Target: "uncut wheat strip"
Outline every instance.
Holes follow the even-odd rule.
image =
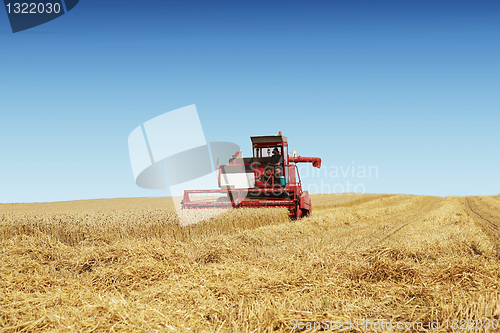
[[[108,215],[101,212],[88,212],[76,218],[66,218],[70,223],[61,223],[64,217],[57,215],[49,215],[38,221],[28,223],[28,228],[32,231],[26,230],[26,225],[10,235],[5,235],[5,227],[2,234],[8,237],[14,234],[33,234],[38,231],[55,236],[66,244],[71,245],[87,240],[111,242],[117,239],[123,239],[129,237],[141,238],[162,237],[171,235],[175,238],[185,239],[186,233],[190,235],[212,236],[234,230],[257,227],[268,224],[284,222],[287,218],[283,211],[269,215],[270,211],[260,210],[250,210],[239,209],[233,211],[231,216],[219,217],[209,222],[210,228],[197,226],[195,230],[187,230],[179,227],[177,218],[171,213],[165,215],[160,211],[127,212],[117,216]],[[171,228],[171,232],[162,232],[166,228]],[[15,216],[12,225],[21,225],[15,221]]]

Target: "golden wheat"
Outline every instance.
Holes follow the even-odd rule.
[[[368,321],[442,323],[446,320],[498,320],[500,315],[500,262],[497,257],[498,239],[484,232],[478,218],[467,207],[465,198],[455,197],[442,198],[421,196],[383,195],[354,196],[346,194],[313,196],[313,216],[299,221],[289,221],[285,209],[245,209],[231,210],[203,222],[180,228],[173,206],[165,199],[118,199],[68,203],[9,205],[0,205],[1,213],[2,262],[0,269],[0,332],[41,331],[66,332],[260,332],[293,331],[294,323],[346,322],[364,319]],[[498,196],[480,199],[494,220],[499,216],[495,208]],[[450,331],[442,325],[436,330],[426,326],[413,331]],[[367,327],[353,331],[378,331]],[[311,326],[310,332],[320,328]]]

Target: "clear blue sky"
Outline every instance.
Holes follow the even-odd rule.
[[[483,195],[500,194],[500,2],[491,1],[108,1],[82,0],[70,13],[36,28],[12,34],[5,10],[0,10],[0,202],[38,202],[120,197],[167,196],[169,191],[141,189],[135,185],[128,153],[127,138],[133,129],[153,117],[184,106],[196,104],[207,141],[230,141],[240,145],[245,155],[250,154],[250,136],[283,133],[301,156],[321,156],[326,173],[322,170],[319,179],[304,168],[305,188],[333,191],[334,185],[360,184],[366,193],[395,193],[444,195]],[[353,166],[378,168],[378,177],[343,176],[341,171]],[[338,178],[331,172],[338,168]]]

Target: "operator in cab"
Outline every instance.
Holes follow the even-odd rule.
[[[280,184],[280,178],[282,178],[283,171],[282,169],[283,159],[277,148],[275,147],[273,151],[273,156],[271,157],[269,165],[273,166],[275,179],[277,184]],[[285,183],[281,184],[284,185],[284,184]]]
[[[282,165],[283,161],[283,159],[277,148],[274,148],[273,153],[270,160],[270,165],[277,166],[278,166]]]

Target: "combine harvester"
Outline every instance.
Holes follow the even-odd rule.
[[[297,151],[292,151],[292,155],[288,156],[288,144],[287,139],[280,131],[278,135],[251,137],[253,152],[253,157],[243,158],[241,151],[236,153],[227,165],[220,165],[218,169],[218,181],[220,189],[202,190],[185,190],[181,205],[183,209],[231,208],[248,207],[258,208],[263,207],[288,207],[290,217],[297,219],[310,214],[312,210],[311,201],[308,191],[303,191],[298,169],[295,163],[307,162],[312,163],[314,167],[321,168],[321,158],[298,156]]]

